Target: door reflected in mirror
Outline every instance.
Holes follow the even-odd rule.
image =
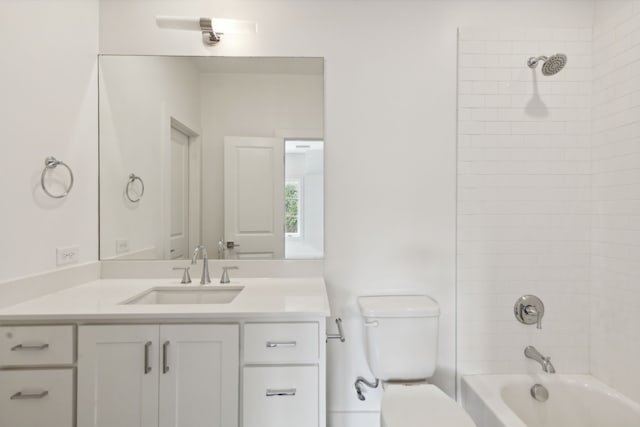
[[[204,244],[210,258],[245,259],[316,259],[323,257],[323,196],[324,168],[323,101],[324,83],[322,58],[274,58],[127,56],[100,56],[100,258],[113,260],[188,259],[197,245]],[[140,180],[131,181],[132,174]]]

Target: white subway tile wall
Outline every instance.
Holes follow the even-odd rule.
[[[640,324],[638,320],[638,308],[640,301],[640,0],[615,3],[604,3],[602,12],[612,16],[602,22],[597,12],[594,30],[593,131],[593,230],[592,263],[591,370],[593,374],[636,401],[640,401]]]
[[[459,33],[458,226],[458,366],[460,375],[478,373],[542,372],[540,366],[523,356],[526,345],[534,345],[551,359],[560,373],[585,373],[589,371],[589,322],[591,246],[591,147],[592,29],[525,28],[490,30],[464,28]],[[520,324],[514,317],[513,304],[523,294],[535,294],[543,300],[546,310],[541,330]],[[543,77],[540,67],[534,71],[526,66],[528,57],[564,53],[568,55],[568,66],[555,76]]]

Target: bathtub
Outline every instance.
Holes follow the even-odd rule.
[[[462,376],[462,403],[465,409],[472,417],[478,427],[640,427],[640,405],[622,395],[591,376],[587,375],[562,375],[543,374],[539,375],[478,375]],[[549,399],[545,402],[539,402],[532,398],[530,390],[535,383],[544,385],[549,390]]]

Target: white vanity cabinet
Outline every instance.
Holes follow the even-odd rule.
[[[326,427],[326,318],[331,314],[323,278],[287,278],[245,278],[235,298],[231,302],[165,304],[161,303],[125,304],[137,295],[164,288],[175,290],[175,279],[105,279],[41,297],[12,307],[0,308],[0,427],[299,427]],[[213,292],[230,288],[199,287],[195,285],[184,287],[185,292]]]
[[[186,324],[182,325],[117,325],[79,326],[78,335],[77,427],[125,426],[130,427],[234,427],[238,425],[239,325],[235,324],[213,324],[199,325]]]

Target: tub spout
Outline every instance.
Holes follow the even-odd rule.
[[[546,357],[541,354],[534,346],[529,346],[525,348],[524,353],[526,357],[540,363],[544,372],[553,374],[556,373],[555,369],[553,365],[550,360],[550,357]]]

